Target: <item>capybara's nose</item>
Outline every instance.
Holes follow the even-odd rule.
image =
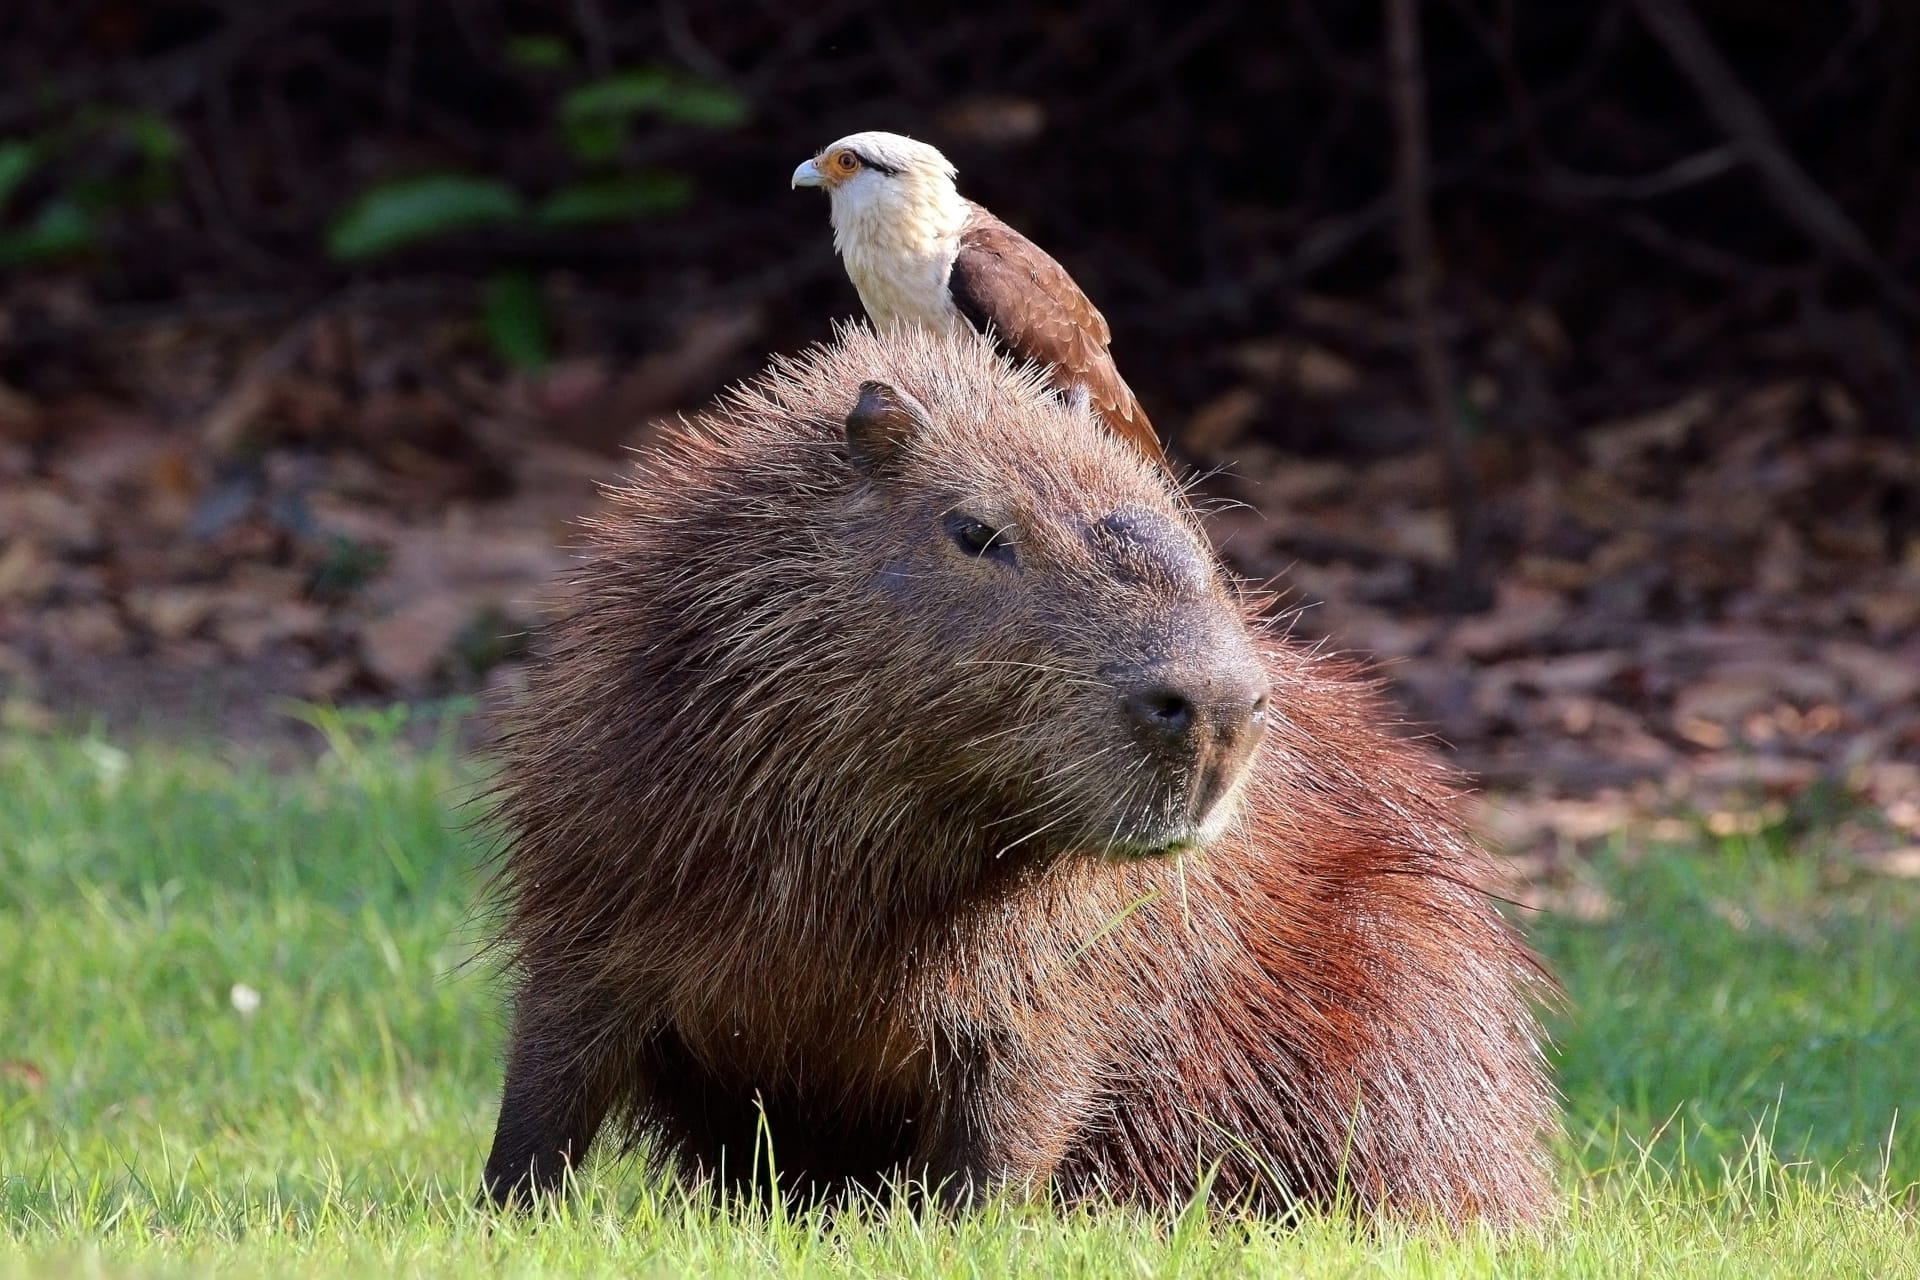
[[[1127,712],[1150,736],[1176,746],[1184,740],[1195,719],[1193,702],[1186,692],[1171,685],[1159,685],[1127,695],[1123,700]]]
[[[1264,670],[1253,656],[1233,654],[1202,663],[1157,665],[1139,684],[1122,695],[1123,708],[1143,737],[1166,750],[1183,752],[1237,747],[1264,729],[1269,689]]]

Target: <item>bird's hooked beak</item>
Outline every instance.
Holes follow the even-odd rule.
[[[825,183],[825,176],[817,166],[814,159],[810,158],[797,167],[792,175],[791,190],[803,187],[822,187]]]

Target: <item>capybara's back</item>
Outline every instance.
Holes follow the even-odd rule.
[[[1527,951],[1475,887],[1488,869],[1460,829],[1446,775],[1424,752],[1381,731],[1382,708],[1345,667],[1275,636],[1221,569],[1181,498],[1149,463],[978,340],[850,329],[668,436],[594,524],[576,595],[507,723],[500,815],[509,839],[500,884],[517,992],[506,1088],[485,1188],[503,1203],[554,1187],[608,1122],[675,1152],[688,1175],[732,1182],[769,1174],[795,1194],[912,1178],[956,1201],[1004,1185],[1177,1208],[1204,1185],[1214,1200],[1269,1210],[1334,1204],[1452,1221],[1529,1219],[1550,1201],[1544,1143],[1555,1121],[1528,996],[1537,979]]]

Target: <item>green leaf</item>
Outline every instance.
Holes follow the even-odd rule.
[[[516,221],[523,215],[523,202],[515,190],[499,180],[468,175],[442,174],[392,181],[366,192],[336,219],[329,233],[328,248],[334,259],[345,261],[365,259],[453,231]]]
[[[39,149],[32,143],[24,140],[10,139],[0,143],[0,210],[4,207],[13,194],[24,182],[38,165],[40,160]]]
[[[587,119],[627,119],[643,111],[657,109],[670,92],[671,82],[667,73],[659,70],[633,70],[619,73],[575,88],[564,97],[561,104],[562,119],[568,122]]]
[[[528,271],[516,270],[497,273],[488,280],[485,291],[483,318],[486,334],[499,355],[516,369],[538,371],[547,365],[550,353],[549,325],[543,296],[538,283]]]
[[[129,112],[119,120],[119,127],[151,166],[169,166],[180,154],[182,144],[178,132],[166,118],[151,112]]]
[[[745,100],[724,87],[705,82],[687,80],[678,84],[671,95],[661,105],[662,114],[675,121],[715,128],[732,128],[744,123],[749,113]]]
[[[510,38],[504,50],[508,61],[523,68],[534,70],[552,70],[564,68],[572,63],[572,50],[562,38],[551,35],[527,35]]]
[[[625,131],[622,123],[602,117],[589,117],[563,122],[563,132],[568,150],[575,160],[584,164],[605,164],[616,158],[624,141]]]
[[[65,200],[55,200],[43,206],[38,216],[27,226],[18,230],[0,231],[0,264],[26,264],[43,262],[67,256],[93,246],[96,230],[92,219],[79,207]]]
[[[576,181],[555,191],[536,209],[537,220],[551,226],[580,226],[623,222],[684,208],[692,195],[692,183],[684,175],[669,173],[637,173]]]
[[[746,100],[724,87],[660,68],[626,70],[575,88],[563,98],[560,110],[562,131],[576,158],[591,162],[604,161],[617,151],[633,118],[650,113],[675,122],[719,128],[735,127],[748,117]]]

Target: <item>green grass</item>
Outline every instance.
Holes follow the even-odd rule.
[[[0,741],[0,1276],[160,1274],[744,1274],[1874,1276],[1920,1275],[1920,1142],[1906,1116],[1920,1094],[1920,889],[1898,882],[1856,881],[1821,863],[1817,837],[1789,856],[1758,841],[1653,852],[1596,871],[1616,908],[1598,923],[1542,917],[1529,928],[1568,986],[1571,1009],[1554,1020],[1569,1122],[1566,1220],[1534,1236],[1453,1238],[1318,1219],[1292,1229],[1190,1213],[1170,1227],[1118,1212],[1063,1216],[1007,1205],[951,1222],[892,1206],[799,1215],[709,1208],[636,1162],[594,1166],[579,1199],[551,1221],[496,1221],[469,1208],[498,1090],[499,989],[476,951],[475,885],[483,840],[461,829],[475,774],[445,750],[404,751],[332,721],[334,749],[309,771],[280,775],[247,758],[79,741]],[[260,995],[250,1017],[235,1007],[236,983]]]

